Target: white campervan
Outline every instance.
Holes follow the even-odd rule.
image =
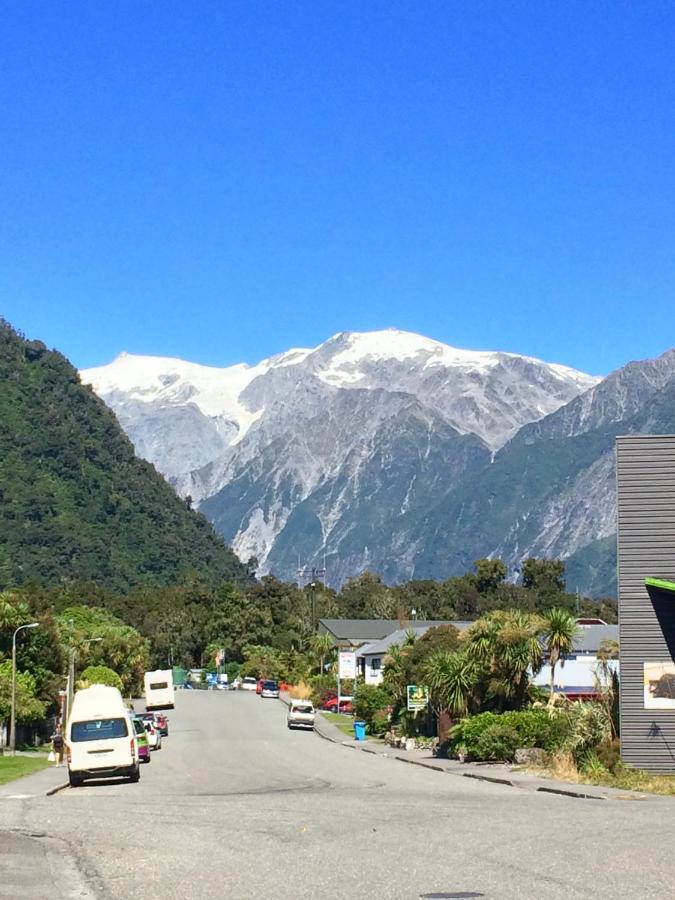
[[[85,779],[125,776],[136,782],[140,776],[137,741],[123,698],[117,688],[100,685],[95,685],[76,692],[66,730],[66,744],[70,784],[74,787],[82,784]]]
[[[146,710],[169,709],[174,709],[174,688],[171,670],[157,670],[150,672],[145,672],[144,681],[146,704]]]

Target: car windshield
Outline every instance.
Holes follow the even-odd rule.
[[[138,719],[134,719],[133,724],[136,735],[141,735],[145,734],[144,723]]]
[[[307,714],[313,713],[313,706],[309,705],[293,705],[292,711],[300,713]]]
[[[274,681],[265,681],[263,685],[263,688],[267,690],[277,690],[277,683]]]
[[[126,737],[128,734],[127,724],[125,718],[114,718],[112,719],[103,719],[74,722],[71,729],[71,742],[79,742],[120,738]]]

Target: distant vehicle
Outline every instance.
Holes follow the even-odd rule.
[[[154,726],[162,737],[168,736],[168,719],[165,714],[158,712],[147,712],[141,715],[141,717],[144,723],[149,722],[154,725]]]
[[[279,698],[279,687],[277,682],[272,680],[263,680],[260,694],[262,698]]]
[[[313,728],[315,719],[315,710],[312,701],[296,699],[291,699],[288,710],[287,717],[287,724],[289,729],[296,727]]]
[[[326,711],[334,712],[334,713],[338,712],[338,703],[337,696],[335,696],[326,700],[322,705],[322,709]],[[339,711],[341,713],[349,714],[353,713],[352,701],[348,700],[341,700]]]
[[[232,689],[237,690],[241,688],[242,683],[242,679],[237,676],[232,683]]]
[[[118,688],[100,685],[95,685],[76,692],[66,729],[66,745],[70,786],[79,787],[86,779],[124,776],[135,782],[139,780],[139,747],[128,712]]]
[[[256,693],[261,695],[263,686],[264,680],[265,679],[258,679],[257,683],[256,684]]]
[[[173,709],[175,704],[173,680],[171,670],[157,670],[150,672],[145,672],[144,681],[146,704],[146,709],[151,710],[168,708]]]
[[[161,736],[158,729],[153,721],[150,721],[144,718],[143,722],[150,750],[161,750]]]
[[[140,762],[150,763],[151,759],[150,752],[150,747],[147,735],[143,721],[139,716],[131,716],[131,723],[135,733],[138,749],[138,757]]]
[[[245,677],[241,684],[241,690],[248,691],[256,691],[257,684],[257,680],[252,677]]]

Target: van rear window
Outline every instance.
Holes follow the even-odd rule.
[[[168,687],[168,683],[166,682],[161,682],[159,683],[151,683],[150,685],[150,689],[153,690],[167,689]]]
[[[128,735],[127,721],[123,718],[116,718],[112,719],[105,719],[74,722],[71,729],[71,742],[80,742],[109,739],[122,738]]]

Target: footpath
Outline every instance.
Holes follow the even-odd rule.
[[[450,759],[437,758],[428,750],[401,750],[371,739],[362,741],[346,738],[342,731],[318,712],[315,721],[315,731],[320,737],[347,748],[408,764],[419,766],[450,775],[484,781],[526,791],[552,794],[572,798],[601,801],[612,800],[627,800],[668,802],[671,798],[607,787],[562,781],[528,773],[507,764],[491,763],[471,763]],[[287,704],[289,695],[283,695],[280,699]]]

